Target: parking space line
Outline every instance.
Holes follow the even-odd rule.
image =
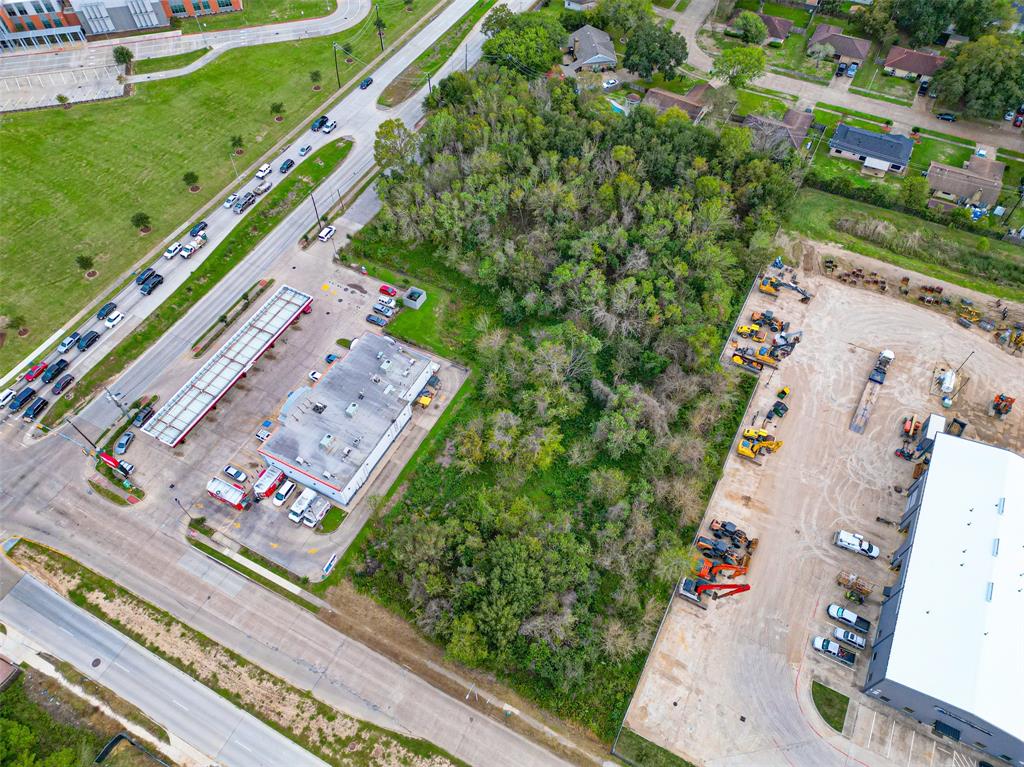
[[[873,736],[873,732],[877,715],[877,712],[872,708],[872,718],[871,725],[869,731],[868,745],[869,749]]]
[[[916,737],[916,730],[912,730],[912,737],[909,749],[908,750],[907,767],[909,767],[912,758],[913,752],[913,748]]]
[[[892,725],[889,738],[886,752],[885,757],[889,758],[891,751],[892,743],[895,731],[896,725],[895,717],[890,721],[892,721]]]
[[[931,767],[934,763],[934,758],[936,749],[936,745],[935,741],[932,741],[932,746],[933,746],[929,762],[929,767]]]

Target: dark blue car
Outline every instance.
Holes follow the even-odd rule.
[[[360,82],[359,87],[361,89],[367,89],[373,82],[373,77],[368,77]]]
[[[370,314],[366,316],[366,321],[372,324],[376,325],[380,327],[385,327],[387,324],[387,320],[375,314]]]
[[[327,122],[329,118],[326,115],[322,115],[313,122],[311,126],[311,130],[315,132],[320,131]]]
[[[294,160],[289,158],[284,160],[280,167],[280,171],[282,174],[288,172],[295,164]]]
[[[206,221],[201,221],[193,226],[190,231],[190,237],[196,237],[206,229],[208,225]]]

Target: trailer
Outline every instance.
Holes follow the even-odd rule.
[[[238,510],[243,510],[251,506],[251,499],[246,492],[243,486],[235,483],[231,483],[216,477],[208,481],[207,491],[215,499],[222,503]]]
[[[253,488],[254,496],[259,499],[266,498],[272,496],[283,481],[285,476],[283,472],[273,467],[266,467],[259,474]]]
[[[869,375],[860,399],[850,424],[850,430],[859,434],[863,434],[881,388],[884,383],[886,374],[889,366],[893,361],[895,356],[891,350],[885,350],[880,353],[872,370]]]

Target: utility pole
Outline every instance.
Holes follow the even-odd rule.
[[[99,450],[95,443],[91,440],[68,418],[64,421],[69,425],[91,446],[93,450],[97,451]]]
[[[337,42],[334,42],[332,45],[334,56],[334,61],[336,73],[337,85],[338,89],[341,89],[340,74],[338,64],[337,54],[339,46]]]
[[[468,72],[468,42],[464,47],[465,56],[465,60],[464,71]]]
[[[321,226],[321,221],[314,198],[312,192],[310,194],[310,199],[311,199],[316,217],[316,224],[318,228]]]
[[[384,23],[381,21],[379,13],[379,2],[375,4],[376,18],[375,24],[379,38],[382,54],[384,51],[383,35]]]
[[[432,88],[431,77],[428,73],[427,77],[428,91],[428,92],[432,94]]]

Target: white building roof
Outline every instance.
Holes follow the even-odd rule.
[[[166,403],[144,426],[143,432],[172,447],[178,444],[184,437],[281,334],[312,300],[312,296],[283,284],[241,327]]]
[[[1010,451],[941,433],[936,438],[904,582],[886,678],[943,701],[972,714],[1018,738],[1024,738],[1024,717],[1020,714],[1024,682],[1024,476],[1024,458]]]

